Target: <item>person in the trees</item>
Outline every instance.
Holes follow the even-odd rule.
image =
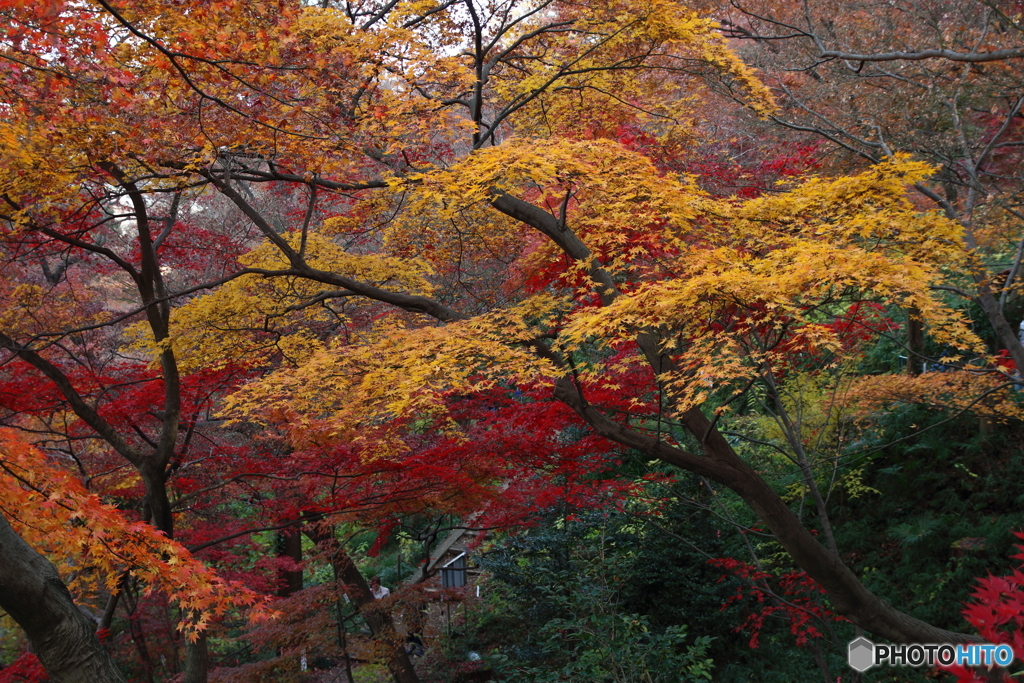
[[[391,591],[386,587],[381,586],[381,581],[379,576],[376,576],[371,579],[369,584],[372,592],[375,599],[379,600],[389,596]]]

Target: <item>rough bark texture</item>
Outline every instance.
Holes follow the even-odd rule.
[[[95,635],[95,625],[80,612],[53,565],[24,541],[9,524],[6,518],[0,515],[0,608],[9,614],[24,630],[36,654],[54,681],[58,683],[122,683],[126,681]]]

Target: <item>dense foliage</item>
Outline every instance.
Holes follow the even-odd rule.
[[[1014,565],[1024,514],[1022,223],[1024,219],[1024,7],[1015,0],[861,3],[696,0],[692,9],[667,0],[138,0],[0,0],[0,665],[0,681],[318,681],[374,681],[710,681],[915,680],[981,674],[888,668],[849,672],[845,644],[858,635],[901,644],[997,640],[1021,649],[1022,574]],[[471,558],[470,589],[438,588],[441,566],[460,548]]]

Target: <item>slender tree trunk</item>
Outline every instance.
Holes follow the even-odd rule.
[[[688,410],[679,417],[686,429],[703,444],[703,455],[686,451],[612,421],[599,410],[584,400],[570,378],[560,378],[555,385],[555,397],[570,407],[600,435],[673,465],[720,483],[739,495],[765,524],[798,565],[826,591],[836,611],[870,632],[898,643],[977,642],[979,638],[938,628],[899,611],[867,589],[837,555],[821,544],[808,530],[767,482],[736,454],[728,442],[699,409]]]
[[[139,621],[137,613],[138,604],[137,601],[129,611],[128,617],[129,625],[129,630],[132,640],[142,664],[147,683],[154,683],[154,672],[155,666],[149,651],[144,631]]]
[[[1024,348],[1013,329],[1008,322],[999,305],[998,301],[992,293],[988,286],[982,283],[979,288],[978,302],[993,328],[999,344],[1006,348],[1019,369],[1024,369]]]
[[[982,309],[994,332],[999,345],[1006,348],[1019,369],[1024,372],[1024,347],[1016,332],[1009,324],[1004,313],[1003,307],[993,292],[989,283],[991,277],[986,268],[980,264],[972,271],[972,276],[977,285],[978,294],[975,299]],[[947,208],[947,216],[955,219],[959,218],[960,222],[964,227],[964,237],[966,246],[973,252],[977,252],[978,245],[969,221],[951,214]]]
[[[180,374],[173,348],[167,346],[159,356],[164,390],[160,434],[151,451],[147,452],[136,447],[103,418],[92,403],[79,394],[71,380],[59,368],[32,349],[23,347],[5,334],[0,333],[0,344],[18,355],[46,376],[65,397],[73,411],[118,453],[136,468],[144,482],[146,493],[144,517],[156,528],[173,539],[173,513],[167,491],[168,465],[175,451],[181,418],[181,393]],[[150,228],[150,219],[144,191],[112,162],[106,161],[99,164],[117,183],[131,200],[138,237],[140,266],[137,272],[127,269],[136,286],[141,303],[146,304],[145,314],[155,343],[169,339],[170,306],[160,267],[160,260]],[[205,683],[207,676],[208,654],[204,635],[195,643],[186,643],[186,683]],[[169,220],[172,226],[178,204],[175,198]],[[109,606],[111,617],[117,600],[112,600]]]
[[[53,680],[59,683],[124,683],[125,679],[95,635],[95,625],[80,612],[52,563],[36,551],[17,534],[4,516],[0,514],[0,608],[11,616],[25,632],[34,651]]]
[[[97,627],[97,634],[101,631],[106,631],[110,629],[117,606],[119,602],[121,594],[129,577],[129,573],[125,572],[120,577],[113,591],[108,599],[103,613]]]
[[[169,538],[173,538],[173,518],[170,501],[166,489],[166,479],[163,466],[156,463],[152,464],[148,462],[138,470],[144,482],[146,493],[146,506],[151,525],[163,532]]]
[[[834,680],[819,647],[818,643],[813,638],[810,639],[808,644],[816,664],[822,673],[824,683],[833,683]]]
[[[924,340],[924,331],[923,324],[918,315],[916,309],[908,310],[907,343],[907,374],[914,376],[921,374],[922,370],[923,357],[921,356]]]
[[[352,659],[348,651],[347,635],[340,597],[336,601],[336,611],[339,647],[340,647],[344,658],[345,670],[346,676],[348,683],[354,683],[352,668]],[[336,573],[335,580],[337,582],[339,578]]]
[[[298,528],[289,528],[278,533],[277,542],[277,557],[288,558],[297,565],[302,562],[302,536]],[[287,597],[303,589],[303,570],[297,570],[279,571],[278,586],[278,597]]]
[[[139,469],[146,487],[148,512],[150,516],[150,523],[169,538],[173,538],[174,531],[172,510],[166,487],[165,465],[157,458],[148,461]],[[184,683],[208,683],[209,654],[206,633],[202,632],[194,642],[189,640],[185,641]]]
[[[207,683],[208,678],[209,658],[207,639],[205,633],[200,633],[195,642],[186,640],[185,649],[184,683]]]
[[[796,456],[796,461],[801,473],[804,483],[812,497],[815,505],[826,541],[830,550],[838,555],[838,549],[825,503],[814,477],[813,469],[800,437],[800,430],[794,422],[785,406],[782,396],[774,380],[771,368],[767,368],[763,376],[769,388],[770,393],[775,406],[777,423],[784,433],[789,444]]]
[[[404,641],[395,629],[390,613],[377,605],[366,580],[340,543],[328,532],[313,528],[306,530],[307,535],[320,547],[331,552],[331,562],[336,576],[341,583],[345,584],[347,594],[368,624],[375,639],[382,647],[387,665],[396,683],[420,683],[406,651]]]

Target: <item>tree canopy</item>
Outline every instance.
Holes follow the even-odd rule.
[[[0,421],[1,542],[21,536],[10,562],[55,569],[70,590],[26,626],[36,587],[5,592],[0,607],[21,624],[44,666],[57,680],[117,680],[116,668],[70,601],[80,603],[106,637],[122,610],[142,678],[205,681],[226,639],[247,632],[296,657],[282,605],[342,618],[342,600],[359,612],[395,680],[420,680],[401,642],[400,609],[377,605],[359,565],[405,539],[423,543],[426,560],[444,528],[562,529],[582,511],[613,510],[658,524],[689,496],[736,527],[771,539],[773,561],[744,539],[750,557],[706,558],[775,607],[744,623],[756,642],[766,614],[782,615],[828,677],[817,639],[840,623],[901,644],[978,640],[958,619],[966,593],[949,592],[944,616],[894,603],[865,563],[866,495],[902,501],[884,477],[942,460],[923,434],[968,420],[1000,472],[1009,472],[1021,421],[1020,260],[1021,11],[1019,4],[951,2],[922,25],[896,11],[879,24],[859,5],[833,20],[818,3],[697,4],[693,9],[661,0],[391,0],[387,2],[26,2],[2,0],[0,4]],[[900,509],[899,538],[925,537],[937,526]],[[1007,552],[1013,505],[988,501],[976,513],[1000,519]],[[335,589],[301,588],[316,562],[333,574]],[[79,654],[47,637],[47,624],[76,629]],[[701,639],[684,658],[696,678],[706,673]],[[663,624],[658,647],[675,648],[686,629]],[[175,652],[156,656],[156,620]],[[922,412],[898,427],[890,417]],[[75,670],[83,656],[100,668]]]

